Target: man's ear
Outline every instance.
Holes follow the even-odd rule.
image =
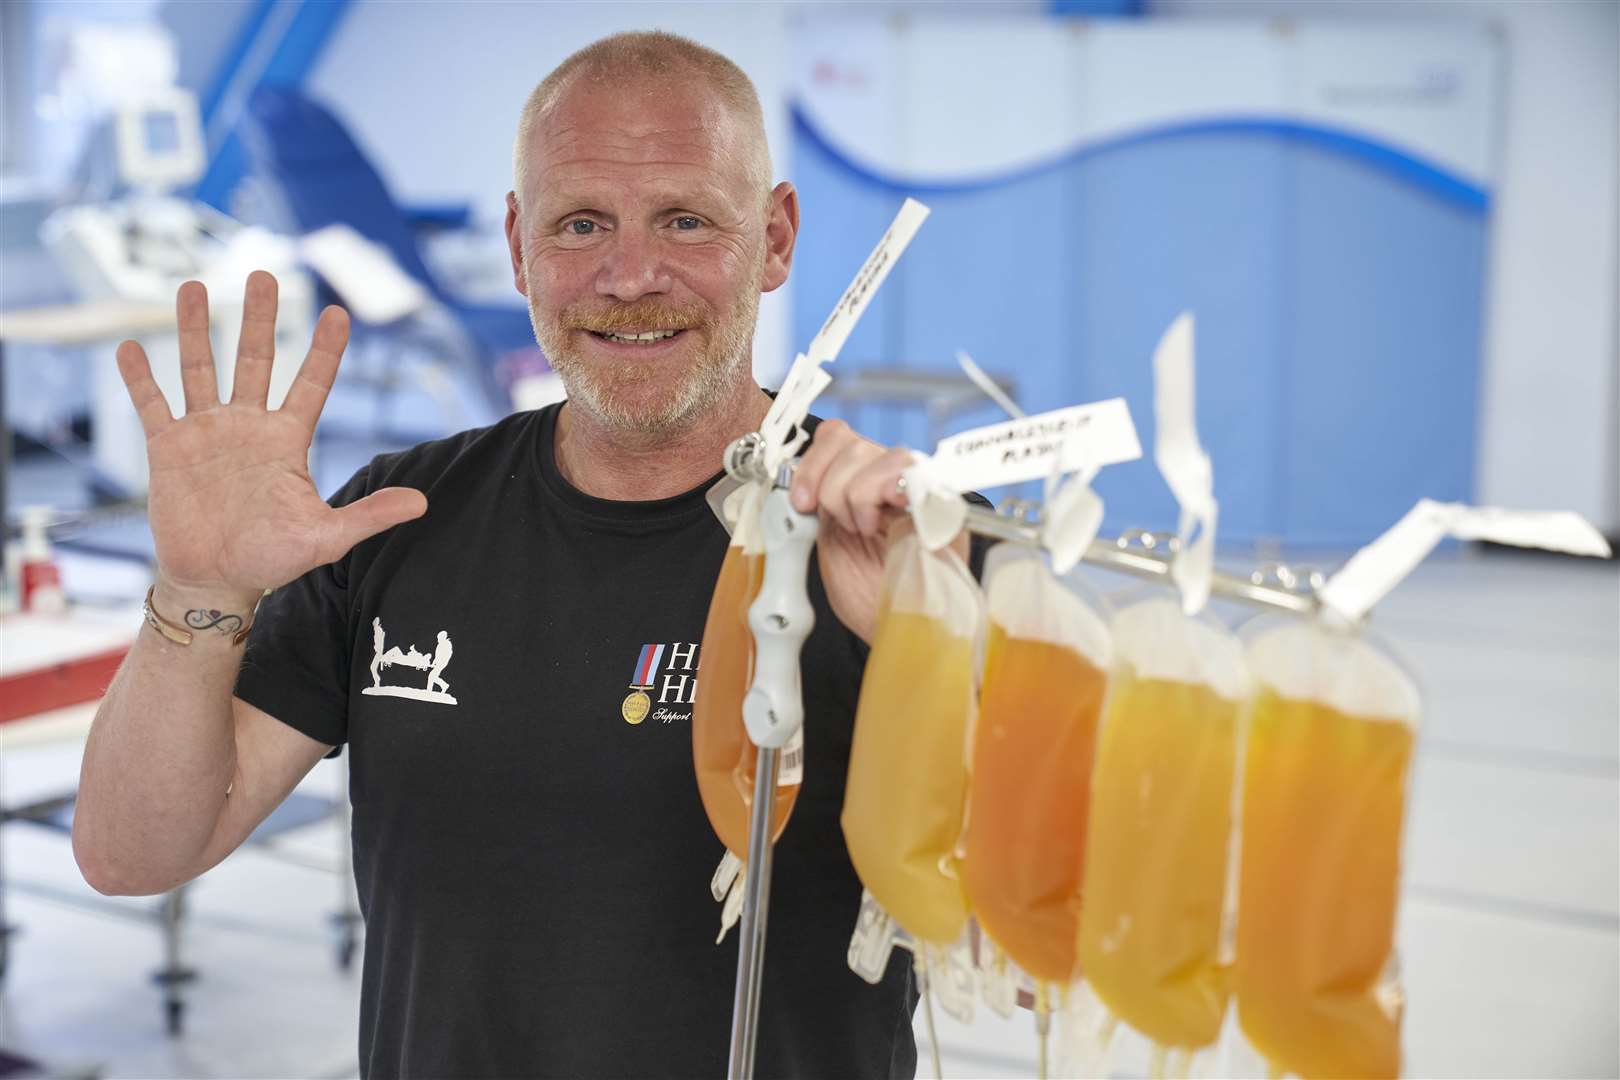
[[[527,285],[522,248],[522,237],[520,227],[520,217],[515,192],[509,191],[506,196],[507,213],[505,219],[505,232],[510,256],[515,287],[518,292],[527,297]]]
[[[777,289],[787,280],[791,266],[799,224],[799,208],[796,190],[790,182],[782,181],[771,192],[769,215],[766,226],[766,254],[761,292],[768,292]]]

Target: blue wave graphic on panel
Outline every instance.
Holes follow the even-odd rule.
[[[1220,134],[1129,138],[1129,145],[1056,153],[1057,165],[1022,171],[1002,182],[914,188],[934,211],[841,354],[834,377],[875,365],[954,373],[953,352],[963,348],[994,373],[1014,379],[1018,402],[1031,412],[1122,395],[1130,402],[1145,447],[1153,439],[1152,349],[1164,329],[1181,310],[1197,313],[1199,434],[1215,463],[1225,541],[1269,539],[1300,545],[1358,546],[1400,517],[1419,496],[1467,502],[1473,493],[1486,232],[1485,194],[1421,185],[1330,139],[1280,137],[1233,125]],[[795,132],[792,174],[804,214],[794,265],[795,339],[808,341],[896,209],[898,181],[857,169],[802,122]],[[920,404],[859,403],[828,396],[822,407],[885,443],[927,447],[952,430],[1000,419],[992,406],[941,421]],[[1148,458],[1105,470],[1096,483],[1111,528],[1173,526],[1175,502]]]
[[[1321,147],[1358,159],[1438,197],[1481,214],[1489,210],[1489,191],[1430,161],[1342,129],[1275,118],[1235,117],[1185,122],[1144,129],[1075,148],[1049,160],[991,177],[958,182],[914,181],[855,162],[817,129],[799,102],[790,105],[795,134],[810,141],[841,166],[868,183],[896,193],[914,195],[948,195],[982,191],[1038,176],[1090,158],[1133,146],[1182,137],[1218,134],[1262,135]]]

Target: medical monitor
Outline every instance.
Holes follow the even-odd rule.
[[[169,87],[146,94],[120,107],[117,114],[116,131],[117,162],[120,178],[131,187],[151,191],[168,191],[193,183],[202,176],[206,166],[201,119],[195,95],[181,87]]]

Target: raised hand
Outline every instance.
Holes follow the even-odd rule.
[[[205,288],[195,280],[179,287],[176,300],[185,416],[176,420],[152,376],[145,352],[135,341],[124,341],[116,352],[119,369],[146,433],[150,478],[148,508],[161,580],[171,587],[239,599],[248,609],[259,594],[342,556],[358,541],[426,512],[426,497],[410,488],[383,488],[341,509],[332,509],[317,493],[307,468],[309,445],[348,340],[348,317],[340,307],[329,307],[320,314],[308,353],[281,409],[266,409],[274,346],[278,286],[272,275],[259,270],[247,278],[233,392],[228,403],[218,401]]]

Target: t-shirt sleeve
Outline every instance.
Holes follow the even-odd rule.
[[[347,740],[349,688],[353,647],[348,604],[349,554],[334,562],[314,569],[270,593],[259,604],[235,687],[236,696],[315,740],[336,747]],[[369,467],[361,469],[328,500],[332,506],[342,506],[367,494]]]

